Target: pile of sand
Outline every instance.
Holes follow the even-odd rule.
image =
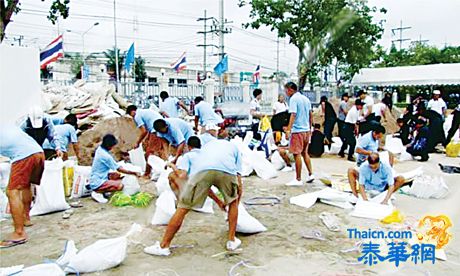
[[[121,117],[117,118],[107,119],[97,123],[95,127],[82,133],[79,138],[80,150],[82,158],[79,162],[80,165],[91,166],[95,150],[100,144],[104,135],[111,133],[118,139],[119,143],[112,151],[112,152],[117,160],[122,159],[122,153],[125,153],[134,148],[134,146],[140,134],[140,132],[131,118],[125,117]]]

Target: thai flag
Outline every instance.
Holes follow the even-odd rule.
[[[254,84],[258,84],[260,79],[260,65],[258,65],[255,72],[254,71],[253,78],[253,82]]]
[[[63,44],[63,37],[64,36],[60,35],[53,41],[44,48],[40,53],[40,68],[42,69],[46,68],[47,65],[58,60],[58,59],[64,55]]]
[[[185,69],[186,69],[186,52],[184,52],[179,59],[175,62],[171,64],[171,67],[178,73]]]

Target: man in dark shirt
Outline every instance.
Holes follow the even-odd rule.
[[[335,125],[337,121],[337,116],[335,111],[333,107],[329,101],[328,103],[328,100],[326,96],[322,96],[320,102],[321,105],[324,118],[324,134],[326,138],[327,138],[329,143],[328,144],[329,149],[331,148],[332,138],[332,133]]]
[[[427,110],[425,106],[419,106],[418,110],[418,116],[425,118],[428,122],[428,128],[430,135],[428,141],[428,152],[435,152],[435,147],[440,143],[444,144],[446,139],[445,134],[443,127],[443,119],[441,115],[437,112],[433,110]]]
[[[428,151],[429,153],[429,138],[430,132],[427,126],[425,126],[425,122],[421,119],[416,119],[415,124],[414,137],[410,144],[406,145],[407,149],[405,150],[413,156],[421,156],[421,161],[423,162],[429,159]]]
[[[394,136],[395,137],[400,138],[404,146],[410,143],[411,141],[409,135],[410,137],[410,129],[409,125],[405,122],[403,118],[398,118],[397,121],[397,123],[400,129],[399,130]]]
[[[308,151],[310,156],[316,158],[321,157],[321,156],[324,152],[324,142],[325,136],[320,130],[320,124],[315,124],[314,127],[314,131],[312,132],[311,141]]]

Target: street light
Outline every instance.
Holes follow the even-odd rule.
[[[86,31],[82,32],[84,33],[76,32],[68,29],[65,31],[77,34],[81,36],[82,44],[82,57],[84,61],[85,59],[85,43],[84,36],[94,27],[100,24],[98,23],[100,22],[96,22],[94,23]]]

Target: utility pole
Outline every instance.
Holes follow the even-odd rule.
[[[400,27],[398,28],[390,29],[392,30],[392,34],[395,35],[395,31],[399,31],[399,39],[393,40],[392,39],[392,43],[397,42],[399,42],[400,46],[399,50],[401,51],[402,49],[402,42],[410,40],[409,38],[403,38],[403,31],[409,29],[411,29],[411,27],[407,26],[408,27],[403,27],[402,20],[400,22]]]
[[[203,47],[203,75],[206,80],[207,70],[207,47],[212,46],[217,48],[219,47],[213,44],[207,44],[207,34],[215,32],[212,28],[209,32],[207,29],[208,26],[206,21],[211,20],[215,23],[216,19],[213,17],[207,17],[207,12],[208,11],[204,10],[204,17],[201,17],[196,20],[199,21],[203,21],[204,23],[204,27],[203,31],[196,32],[199,34],[203,34],[203,44],[200,44],[196,46],[199,47]]]
[[[13,38],[14,42],[18,41],[18,44],[20,48],[22,45],[22,41],[24,38],[24,36],[23,35],[19,35],[17,39],[16,37]]]
[[[219,45],[220,51],[219,55],[220,57],[219,61],[222,61],[226,53],[225,54],[224,41],[224,35],[230,33],[231,33],[231,28],[229,28],[225,27],[225,25],[232,22],[224,18],[224,0],[220,0],[219,3],[219,20],[218,29],[215,29],[218,33],[220,41]],[[223,78],[223,73],[220,77],[220,91],[222,95],[224,91]]]
[[[117,42],[117,38],[116,19],[116,0],[114,0],[113,4],[114,6],[113,13],[114,11],[114,36],[115,50],[114,48],[115,54],[115,62],[116,80],[116,86],[117,92],[119,92],[118,88],[119,80],[119,60]]]
[[[426,43],[430,40],[425,39],[425,40],[422,39],[422,35],[419,35],[419,39],[415,41],[411,42],[414,44],[418,44],[421,45]]]

